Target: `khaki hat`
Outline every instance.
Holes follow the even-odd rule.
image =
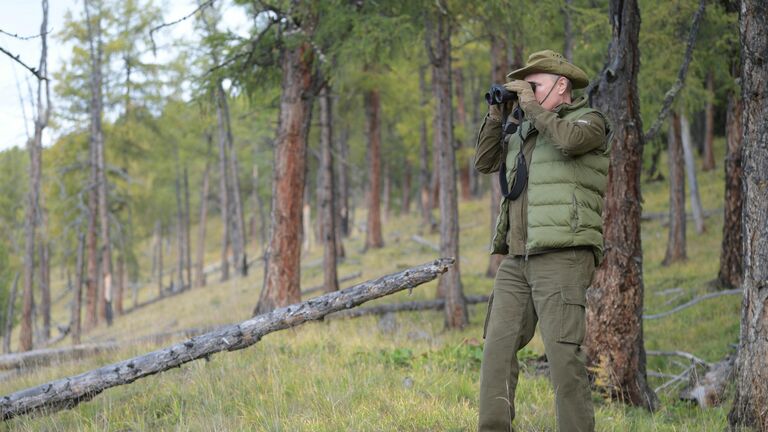
[[[574,89],[580,89],[588,86],[589,82],[589,78],[583,70],[568,62],[562,55],[551,50],[546,50],[532,53],[529,57],[525,67],[514,71],[507,75],[508,78],[517,79],[524,79],[525,76],[535,73],[547,73],[565,76],[570,80]]]

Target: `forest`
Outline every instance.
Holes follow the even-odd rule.
[[[475,170],[475,145],[488,108],[484,94],[539,50],[555,50],[587,73],[590,85],[574,92],[603,113],[611,126],[608,181],[602,212],[605,254],[586,295],[586,354],[597,430],[768,430],[768,122],[768,4],[762,0],[431,0],[205,0],[163,2],[156,0],[76,0],[63,15],[63,26],[50,27],[49,0],[40,0],[39,28],[18,28],[10,18],[0,20],[0,59],[14,66],[17,110],[23,113],[24,141],[4,143],[0,155],[0,391],[4,430],[476,430],[487,303],[503,256],[489,253],[502,195],[497,176]],[[515,430],[556,430],[554,396],[540,333],[517,356],[523,372],[516,394]],[[52,55],[64,60],[49,70]]]

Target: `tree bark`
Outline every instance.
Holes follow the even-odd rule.
[[[73,346],[80,343],[81,334],[82,296],[84,251],[85,245],[85,235],[82,233],[78,233],[78,241],[75,274],[75,285],[73,291],[73,297],[71,321],[71,332]]]
[[[10,292],[10,296],[8,300],[6,311],[6,318],[4,324],[3,347],[3,352],[7,354],[11,352],[11,335],[13,327],[14,315],[14,311],[17,293],[19,273],[16,273]]]
[[[118,255],[117,262],[117,269],[115,291],[115,308],[114,308],[116,316],[121,316],[124,312],[123,306],[123,302],[125,279],[125,263],[124,252]]]
[[[741,85],[744,107],[742,123],[743,131],[743,188],[744,199],[742,218],[744,263],[743,284],[744,294],[742,305],[740,340],[736,363],[735,381],[736,389],[733,406],[728,416],[731,427],[746,426],[764,431],[768,429],[768,380],[765,375],[768,370],[768,205],[768,124],[765,120],[768,116],[768,76],[765,72],[765,56],[768,51],[768,4],[761,0],[743,0],[740,7],[739,22],[741,54]]]
[[[171,369],[201,358],[207,358],[219,352],[240,350],[255,344],[267,334],[299,325],[308,321],[319,320],[333,312],[354,307],[367,301],[420,285],[431,280],[448,269],[452,260],[442,259],[429,264],[416,267],[361,284],[346,290],[327,294],[264,314],[238,324],[230,325],[160,350],[74,376],[54,381],[5,396],[0,401],[3,421],[21,415],[42,412],[49,413],[74,407],[81,402],[89,400],[108,388],[131,383],[138,379]]]
[[[701,202],[696,175],[696,169],[691,141],[691,136],[689,123],[686,116],[681,114],[680,118],[681,124],[681,133],[683,150],[690,193],[690,200],[697,234],[701,234],[705,231],[704,214]]]
[[[219,93],[217,88],[215,97],[216,101],[219,156],[219,206],[223,228],[222,237],[221,268],[221,282],[225,281],[229,279],[229,250],[231,237],[231,223],[229,191],[230,186],[229,182],[227,148],[227,136],[222,109],[222,104],[218,102],[219,97]]]
[[[420,107],[422,111],[420,123],[420,152],[419,179],[420,201],[423,228],[431,230],[435,223],[431,211],[432,207],[430,195],[430,181],[428,140],[427,125],[425,116],[428,102],[425,76],[426,67],[419,67]]]
[[[351,234],[349,207],[349,197],[350,193],[349,178],[349,146],[348,141],[350,133],[348,127],[342,127],[339,138],[337,151],[340,156],[337,169],[339,181],[338,184],[338,194],[339,198],[338,203],[338,225],[341,236],[347,237]]]
[[[455,117],[460,128],[468,135],[469,133],[467,125],[467,113],[465,99],[465,90],[463,69],[459,67],[454,69],[454,75],[453,79],[454,83],[456,98],[456,108]],[[460,188],[462,201],[469,201],[472,197],[470,183],[470,166],[464,157],[459,157],[457,160],[459,171]],[[458,141],[455,145],[456,149],[464,147],[464,141]]]
[[[163,239],[162,222],[158,220],[155,227],[155,234],[157,241],[157,272],[158,294],[158,298],[163,297],[163,276],[164,272],[163,263]]]
[[[223,123],[226,143],[229,157],[228,180],[231,210],[230,215],[232,219],[231,236],[231,240],[235,270],[242,276],[247,276],[247,256],[245,250],[245,228],[242,201],[240,195],[239,172],[237,152],[234,145],[234,141],[231,130],[231,123],[227,95],[224,91],[220,80],[217,87],[218,97],[218,103],[222,106],[220,111],[223,116]]]
[[[740,287],[742,282],[743,263],[742,212],[743,203],[742,194],[742,161],[741,157],[743,134],[742,124],[743,104],[740,96],[734,92],[728,95],[726,126],[726,137],[727,151],[725,163],[725,193],[723,233],[721,248],[720,264],[718,276],[719,284],[723,289]],[[731,70],[734,76],[738,76],[739,72],[737,66]]]
[[[564,41],[563,56],[569,61],[573,62],[573,33],[571,11],[573,0],[565,0],[565,3],[562,9],[564,20]]]
[[[454,147],[451,72],[451,18],[441,11],[436,11],[433,16],[426,18],[426,44],[432,68],[432,82],[433,98],[436,102],[436,111],[433,124],[433,146],[438,152],[438,164],[436,168],[439,174],[440,236],[440,247],[441,255],[455,258],[456,262],[450,270],[439,278],[438,287],[439,296],[445,299],[445,327],[451,329],[459,329],[468,324],[468,314],[461,279],[459,253],[458,207],[456,186],[456,157]],[[437,4],[440,9],[446,10],[446,5]]]
[[[280,102],[280,118],[274,155],[272,207],[271,217],[272,227],[269,247],[266,254],[266,268],[263,287],[253,315],[262,314],[300,300],[300,228],[302,224],[302,214],[306,169],[307,136],[309,131],[316,78],[313,72],[314,55],[310,43],[302,42],[291,48],[287,48],[282,54],[281,65],[283,73],[282,92]]]
[[[715,94],[714,75],[711,70],[707,72],[706,80],[707,90],[709,94],[706,104],[705,113],[705,127],[704,150],[704,154],[703,171],[709,171],[715,169],[715,161],[713,149],[714,133],[714,106],[713,99]]]
[[[684,162],[680,118],[674,111],[670,118],[670,122],[668,146],[669,186],[669,227],[668,242],[665,257],[662,263],[665,266],[678,262],[687,260],[686,249],[686,224],[685,201],[685,185]]]
[[[175,183],[176,210],[176,220],[177,266],[177,270],[179,277],[179,283],[173,285],[173,290],[183,290],[187,282],[184,278],[185,274],[185,255],[184,246],[185,248],[184,234],[185,230],[184,225],[183,205],[180,164],[177,144],[175,147],[176,170]]]
[[[403,162],[403,178],[401,186],[402,199],[401,202],[401,214],[406,215],[410,213],[411,199],[411,189],[412,169],[411,164],[406,155]]]
[[[378,89],[374,88],[363,93],[367,124],[368,156],[368,210],[365,249],[380,248],[384,246],[381,223],[381,207],[380,203],[381,193],[381,142],[380,119],[380,97]]]
[[[184,240],[185,262],[187,286],[188,288],[192,288],[192,271],[191,248],[191,216],[190,204],[189,181],[188,170],[185,163],[183,174],[184,204]]]
[[[206,226],[207,218],[209,184],[210,166],[207,159],[201,187],[200,202],[200,215],[199,220],[197,245],[196,268],[196,274],[195,287],[201,287],[206,285],[206,279],[204,271]]]
[[[606,65],[590,95],[596,107],[606,114],[615,128],[610,154],[610,163],[604,213],[605,253],[604,260],[596,272],[591,289],[587,292],[587,336],[584,344],[589,366],[598,370],[607,381],[604,390],[619,400],[651,410],[658,406],[658,398],[647,383],[642,317],[643,297],[642,250],[640,230],[641,203],[640,180],[642,161],[643,136],[637,88],[640,55],[638,45],[640,22],[639,8],[636,0],[610,0],[609,12],[612,34]]]
[[[330,94],[329,84],[325,84],[319,94],[320,116],[320,127],[321,163],[319,168],[323,173],[322,177],[323,181],[321,195],[317,197],[321,202],[320,208],[322,213],[317,216],[321,221],[321,238],[323,242],[323,252],[324,284],[326,292],[339,291],[339,286],[337,270],[337,237],[335,229],[334,216],[337,212],[334,197],[334,160],[331,147],[333,140],[332,117],[332,102]]]

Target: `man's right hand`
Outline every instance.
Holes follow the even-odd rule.
[[[507,114],[511,113],[514,108],[514,102],[508,102],[504,104],[489,105],[489,110],[488,117],[499,122],[504,122],[502,110],[503,108],[506,110]]]

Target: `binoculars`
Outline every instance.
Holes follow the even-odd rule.
[[[513,92],[508,91],[503,85],[499,84],[492,84],[488,92],[485,93],[485,98],[488,105],[492,105],[503,104],[507,102],[516,101],[517,99],[517,94]],[[531,84],[532,89],[535,91],[535,85]]]

